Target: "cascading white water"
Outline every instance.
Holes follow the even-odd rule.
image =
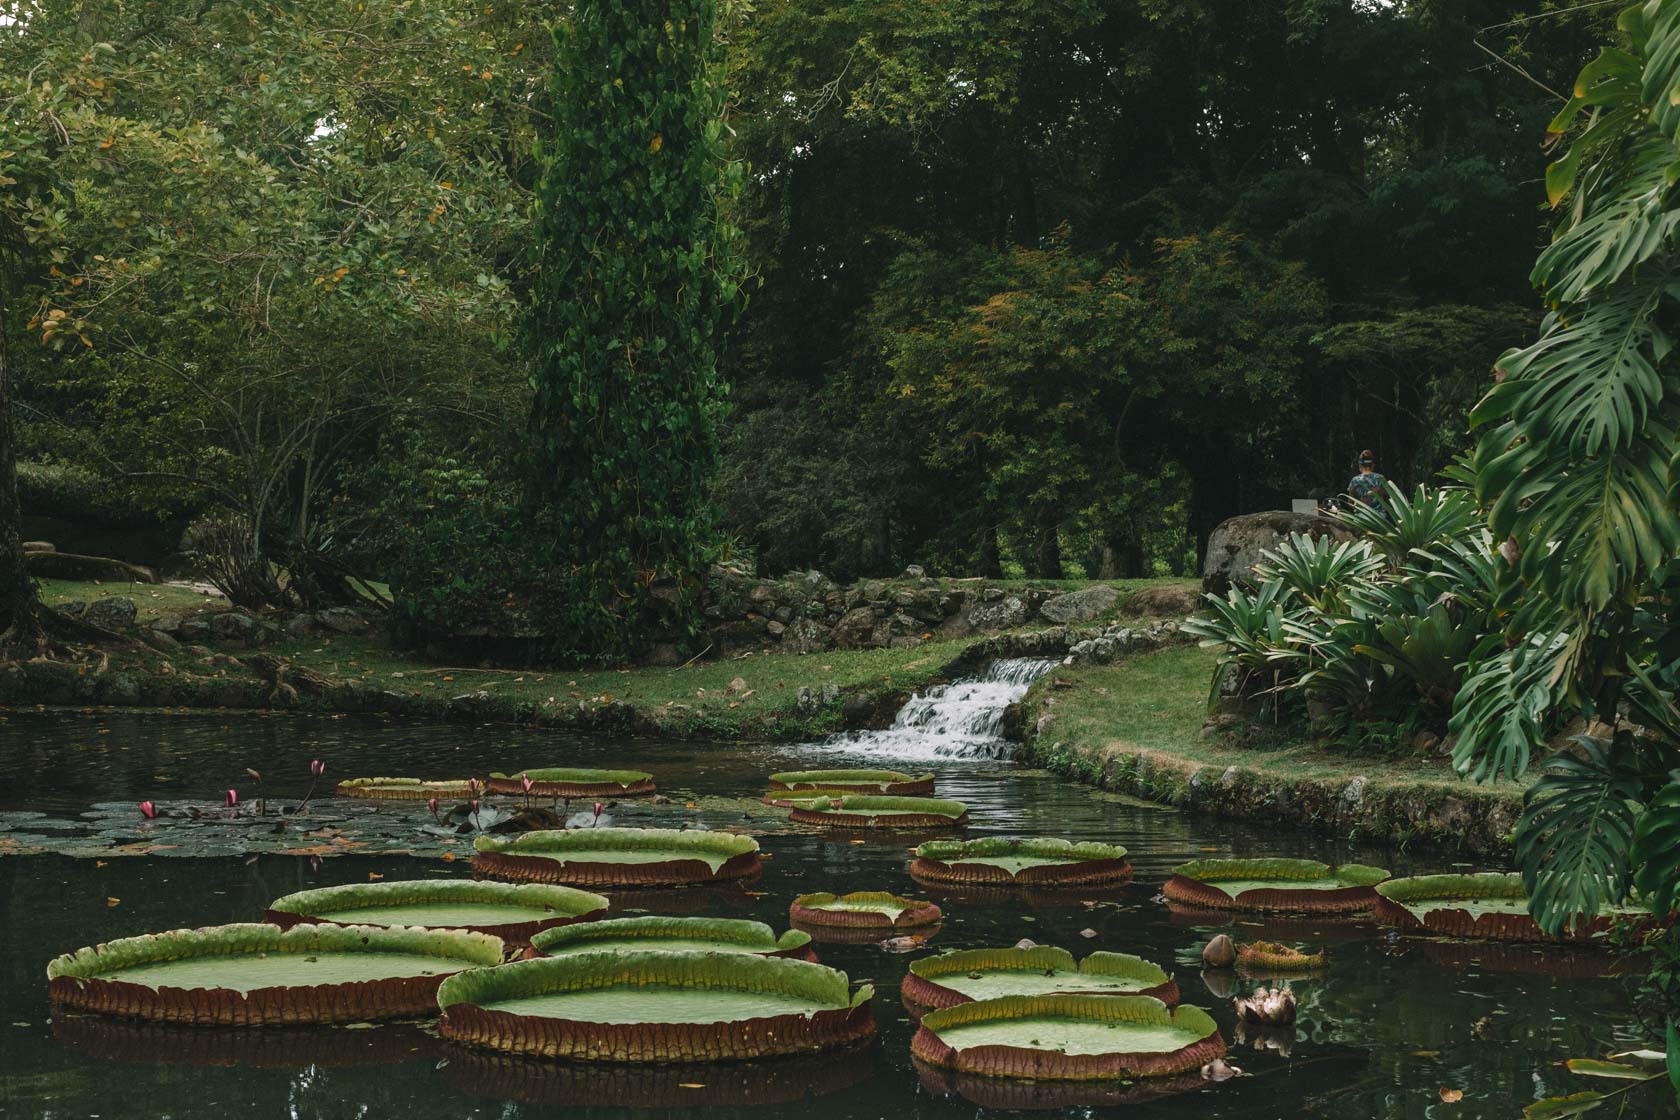
[[[1000,735],[1004,709],[1024,695],[1031,684],[1058,662],[1050,659],[1017,658],[994,661],[978,676],[939,685],[913,696],[900,710],[893,725],[886,730],[849,733],[826,740],[820,747],[882,759],[982,758],[1005,759],[1014,746]]]

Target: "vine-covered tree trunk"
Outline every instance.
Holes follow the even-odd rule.
[[[716,366],[719,335],[739,296],[733,270],[733,231],[720,211],[720,198],[738,187],[740,172],[725,159],[715,0],[580,0],[569,23],[558,30],[552,86],[556,123],[538,193],[538,269],[529,328],[535,347],[531,488],[568,588],[565,618],[557,620],[573,653],[618,657],[648,638],[651,627],[694,625],[698,590],[716,537],[709,483],[717,467],[725,388]]]
[[[16,484],[16,450],[12,403],[11,373],[5,325],[6,317],[4,291],[0,289],[0,634],[14,644],[38,644],[42,636],[39,599],[25,564],[21,536],[21,513]]]

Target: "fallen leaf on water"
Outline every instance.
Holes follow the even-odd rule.
[[[99,860],[95,860],[95,868],[102,868],[108,866],[107,861]]]
[[[120,898],[107,896],[106,903],[108,907],[115,907],[121,904]]]
[[[1440,1100],[1444,1103],[1456,1103],[1462,1100],[1464,1094],[1462,1090],[1442,1086],[1439,1090],[1439,1094]]]
[[[913,951],[922,946],[925,938],[914,935],[907,935],[884,940],[878,944],[880,948],[889,952],[898,953],[904,953]]]
[[[443,853],[441,858],[447,862],[452,862],[457,858],[454,852],[447,851]]]
[[[368,877],[370,881],[376,881],[381,880],[385,877],[382,873],[374,872],[369,872]]]
[[[688,1089],[696,1089],[705,1088],[704,1083],[679,1083],[679,1088]]]
[[[1202,847],[1198,849],[1203,852],[1216,852],[1220,850],[1219,848],[1215,847]]]
[[[1412,1052],[1411,1056],[1422,1058],[1435,1058],[1440,1056],[1440,1051],[1434,1050],[1419,1050]]]
[[[861,839],[853,839],[848,842],[853,845],[862,845],[866,843],[866,841]]]

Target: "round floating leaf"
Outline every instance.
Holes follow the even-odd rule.
[[[1169,1005],[1177,1003],[1179,992],[1173,979],[1156,964],[1128,954],[1096,951],[1076,963],[1071,953],[1059,948],[1043,946],[1031,948],[995,948],[953,951],[912,961],[900,988],[905,1001],[927,1008],[941,1008],[967,1002],[1011,996],[1034,996],[1060,993],[1117,996],[1151,996]]]
[[[821,797],[793,801],[790,819],[796,822],[833,825],[846,828],[879,829],[921,829],[963,825],[969,819],[967,806],[959,802],[930,798],[856,795],[846,795],[839,797]]]
[[[453,978],[438,991],[443,1037],[497,1050],[587,1061],[652,1062],[738,1060],[806,1052],[853,1043],[874,1034],[868,985],[851,994],[845,973],[804,961],[747,954],[621,951],[539,958]]]
[[[917,775],[891,770],[840,769],[784,772],[770,775],[768,780],[772,791],[834,792],[906,796],[924,796],[933,794],[935,777],[931,772]]]
[[[1373,911],[1378,920],[1404,930],[1470,938],[1545,943],[1588,943],[1600,939],[1616,919],[1649,924],[1650,913],[1633,906],[1603,912],[1584,922],[1571,922],[1563,935],[1548,935],[1529,914],[1529,899],[1520,873],[1433,874],[1390,880],[1375,887],[1379,897]]]
[[[790,906],[790,920],[797,925],[850,928],[883,932],[928,927],[941,921],[942,913],[939,907],[931,903],[908,899],[886,892],[853,892],[848,894],[815,893],[798,896]]]
[[[285,928],[303,922],[475,930],[497,936],[510,943],[525,943],[539,930],[600,917],[608,911],[609,900],[600,895],[561,886],[530,884],[517,885],[469,880],[406,880],[343,885],[300,892],[274,900],[264,918]]]
[[[1337,867],[1314,861],[1269,858],[1265,859],[1208,859],[1191,861],[1177,867],[1162,891],[1169,901],[1186,905],[1222,909],[1328,914],[1365,912],[1375,904],[1374,885],[1388,878],[1387,870],[1352,863]]]
[[[348,779],[339,782],[335,790],[339,796],[381,800],[427,800],[431,798],[467,798],[473,796],[467,779],[435,781],[401,777],[373,777]]]
[[[285,930],[263,922],[171,931],[112,941],[55,958],[48,966],[49,994],[55,1002],[78,1009],[167,1022],[246,1026],[341,1022],[416,1015],[427,1012],[443,979],[455,973],[498,965],[504,956],[502,940],[485,934],[398,927],[305,925]]]
[[[578,768],[534,768],[509,774],[491,773],[488,784],[489,791],[498,794],[525,794],[523,779],[528,778],[533,783],[529,793],[535,796],[569,798],[604,796],[625,797],[649,795],[657,791],[652,775],[643,771]]]
[[[1049,838],[1015,839],[988,837],[969,841],[930,841],[919,846],[909,871],[917,881],[935,885],[1101,886],[1127,882],[1133,873],[1124,848],[1114,845]]]
[[[483,835],[476,839],[473,870],[499,878],[583,886],[665,886],[718,881],[756,875],[760,869],[758,845],[752,838],[720,831],[624,828],[595,828],[538,831],[507,839]]]
[[[1200,1008],[1186,1006],[1170,1009],[1158,999],[1141,996],[1054,995],[1012,996],[955,1005],[926,1014],[912,1042],[912,1055],[930,1064],[962,1072],[998,1077],[1083,1081],[1175,1075],[1197,1069],[1226,1051],[1215,1022]]]
[[[751,920],[702,917],[643,916],[594,922],[545,930],[532,938],[533,948],[550,957],[586,952],[663,951],[729,952],[814,959],[809,935],[792,929],[778,937],[767,924]]]

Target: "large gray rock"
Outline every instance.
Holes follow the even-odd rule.
[[[137,607],[131,598],[117,596],[98,599],[89,604],[81,616],[83,621],[106,630],[122,631],[133,625],[137,616]]]
[[[994,630],[1014,628],[1024,624],[1028,616],[1028,608],[1022,600],[1015,596],[1008,596],[989,602],[983,602],[969,609],[967,619],[969,625],[976,630]]]
[[[841,646],[849,648],[857,648],[866,644],[870,639],[879,620],[879,616],[875,610],[866,606],[861,606],[848,611],[838,622],[834,631],[834,637]]]
[[[784,651],[802,654],[808,654],[828,649],[834,642],[834,637],[829,628],[810,618],[798,618],[788,625],[782,636],[781,647]]]
[[[371,628],[368,620],[355,610],[345,607],[332,607],[319,611],[315,616],[316,623],[325,629],[335,633],[346,635],[357,635],[364,634]]]
[[[1330,537],[1336,540],[1352,540],[1353,535],[1337,523],[1323,516],[1282,511],[1268,511],[1234,517],[1218,525],[1210,535],[1202,570],[1203,590],[1215,594],[1224,595],[1234,583],[1252,587],[1254,565],[1262,560],[1262,553],[1275,548],[1292,534],[1303,534],[1313,538]]]
[[[1120,599],[1120,593],[1112,587],[1105,585],[1098,585],[1049,598],[1039,606],[1039,614],[1047,620],[1060,624],[1091,621],[1108,613]]]

